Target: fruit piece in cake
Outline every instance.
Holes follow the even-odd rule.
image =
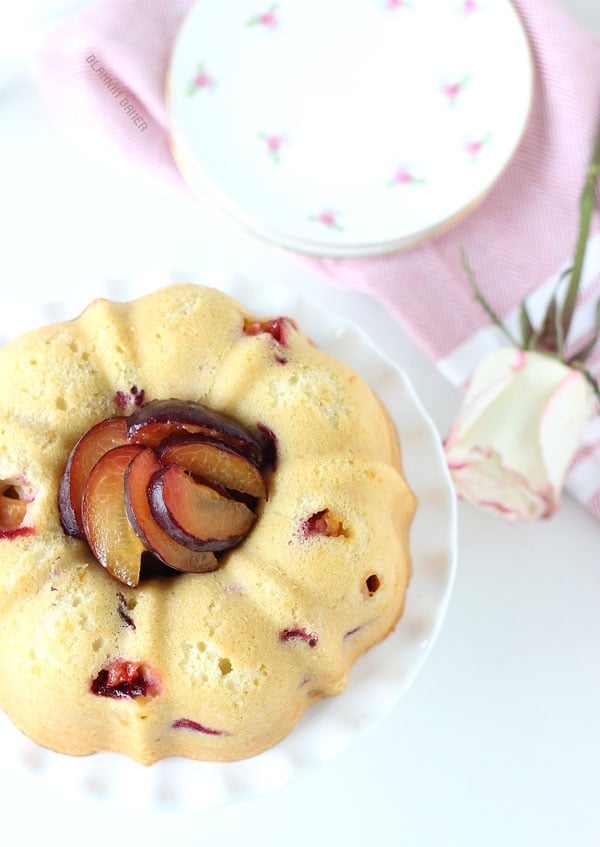
[[[0,530],[15,530],[21,527],[25,518],[27,506],[26,502],[18,496],[18,492],[12,484],[0,485]]]
[[[130,464],[125,475],[125,508],[131,524],[147,549],[168,566],[179,571],[199,573],[209,572],[219,567],[213,552],[200,552],[178,543],[157,523],[152,514],[148,497],[149,484],[154,474],[164,469],[152,448],[143,448]]]
[[[160,444],[157,452],[160,460],[164,465],[177,464],[193,474],[209,482],[221,485],[228,489],[258,498],[267,498],[267,488],[265,480],[257,466],[236,449],[216,440],[197,435],[181,435],[167,438]]]
[[[195,402],[170,399],[152,401],[130,414],[127,424],[127,437],[130,442],[146,446],[155,447],[164,439],[175,434],[198,433],[217,439],[236,448],[255,463],[260,465],[262,458],[261,444],[256,439],[234,420],[228,416]]]
[[[330,510],[326,508],[315,513],[310,516],[303,521],[300,528],[300,533],[303,538],[307,538],[318,535],[326,537],[333,537],[346,536],[347,532],[341,520],[333,514]]]
[[[283,643],[299,640],[307,643],[309,647],[313,648],[317,646],[318,642],[318,635],[313,632],[309,632],[306,628],[295,626],[288,629],[284,629],[279,633],[278,640]]]
[[[140,696],[156,696],[162,692],[162,686],[150,669],[137,660],[115,659],[103,668],[92,681],[90,688],[93,693],[99,696],[130,699]]]
[[[152,514],[157,523],[176,541],[199,551],[207,550],[218,551],[234,546],[248,533],[257,516],[243,503],[223,495],[210,486],[197,482],[179,465],[169,465],[153,475],[149,483],[148,494]]]
[[[174,729],[186,729],[205,734],[215,736],[220,736],[229,735],[225,731],[212,728],[188,718],[180,718],[172,722],[171,727]]]
[[[129,390],[129,391],[117,390],[114,396],[113,401],[116,407],[120,409],[129,410],[138,407],[143,406],[145,401],[145,393],[144,389],[140,389],[134,384]]]
[[[0,480],[0,539],[12,539],[33,534],[34,530],[32,523],[28,518],[28,505],[34,501],[33,489],[27,482],[24,477],[17,476],[10,479]]]
[[[245,318],[243,328],[244,333],[251,336],[262,334],[268,334],[280,345],[285,346],[288,341],[290,328],[297,329],[297,324],[293,319],[283,316],[281,317],[262,320],[257,320],[250,318]]]
[[[103,455],[93,467],[84,486],[82,506],[82,517],[85,538],[98,562],[119,581],[132,587],[138,586],[142,553],[144,549],[142,542],[128,520],[124,500],[124,481],[126,470],[134,458],[143,451],[141,447],[134,445],[123,445],[114,448]]]
[[[89,473],[100,458],[111,449],[127,442],[126,417],[111,417],[97,423],[81,437],[71,451],[59,484],[58,504],[61,524],[65,532],[69,535],[82,538],[84,534],[82,515],[82,495]]]

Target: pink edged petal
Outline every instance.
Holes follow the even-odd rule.
[[[488,353],[474,372],[457,419],[444,445],[446,460],[459,497],[512,520],[546,517],[557,509],[564,479],[592,409],[593,391],[584,375],[561,362],[556,356],[507,348]]]
[[[591,414],[593,397],[592,389],[582,372],[570,369],[549,397],[545,405],[540,419],[539,438],[541,451],[549,482],[557,493],[560,491],[567,471],[581,438],[583,430]]]
[[[527,520],[550,516],[559,505],[551,486],[539,491],[532,487],[523,474],[504,466],[500,455],[496,452],[475,447],[470,451],[468,460],[449,467],[458,496],[490,513],[499,514],[510,521]]]

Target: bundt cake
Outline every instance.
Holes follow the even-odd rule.
[[[231,761],[259,754],[286,735],[311,703],[344,690],[350,667],[361,654],[388,635],[402,614],[411,569],[408,540],[415,500],[403,476],[396,432],[381,403],[357,373],[315,347],[290,317],[259,318],[217,289],[177,284],[124,304],[97,299],[76,319],[35,330],[8,343],[0,354],[0,705],[17,727],[40,745],[75,756],[106,750],[121,752],[146,765],[173,755],[209,761]]]

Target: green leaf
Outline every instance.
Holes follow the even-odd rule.
[[[528,312],[525,300],[521,305],[519,317],[522,341],[522,348],[525,350],[530,349],[530,343],[535,331]]]
[[[461,256],[463,267],[471,284],[475,298],[481,305],[494,324],[499,328],[510,342],[512,344],[517,347],[521,346],[518,342],[507,329],[500,318],[485,298],[478,285],[475,278],[474,273],[470,265],[463,248],[461,251]]]
[[[554,293],[549,303],[542,323],[532,339],[531,345],[533,349],[542,352],[558,352],[557,321],[558,307],[556,293]]]

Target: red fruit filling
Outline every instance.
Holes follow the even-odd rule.
[[[139,696],[152,697],[159,695],[162,689],[153,672],[139,661],[117,659],[101,670],[91,684],[90,689],[95,695],[120,699],[132,699]]]
[[[209,727],[187,718],[181,718],[174,721],[171,725],[173,729],[187,729],[209,735],[218,736],[229,735],[226,732]]]
[[[24,525],[27,512],[27,505],[34,497],[26,495],[24,486],[19,481],[11,480],[0,481],[0,539],[8,539],[33,533],[33,527]]]
[[[20,527],[13,529],[8,529],[0,526],[0,539],[12,539],[17,537],[21,537],[33,534],[34,530],[33,527]]]
[[[288,629],[282,630],[279,634],[278,638],[280,642],[285,643],[294,640],[301,640],[307,643],[309,647],[313,648],[317,646],[318,642],[318,638],[317,634],[308,631],[300,626]]]
[[[345,535],[345,529],[341,521],[331,513],[329,509],[325,509],[313,514],[302,523],[301,532],[304,537],[309,537],[315,535],[320,535],[328,537],[337,537]]]
[[[281,317],[259,321],[249,318],[245,318],[243,328],[244,334],[252,336],[262,334],[268,334],[273,338],[275,342],[283,346],[287,345],[290,329],[297,329],[297,325],[293,319],[281,316]]]
[[[129,409],[133,407],[140,407],[144,405],[145,399],[145,393],[143,389],[139,389],[134,384],[129,391],[117,391],[113,399],[115,406],[120,409]]]

